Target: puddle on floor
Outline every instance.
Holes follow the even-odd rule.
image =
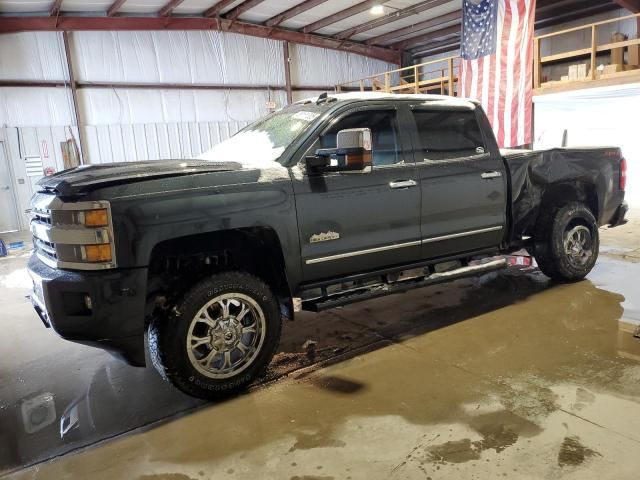
[[[466,468],[487,458],[514,457],[529,442],[558,445],[544,454],[547,461],[559,468],[571,468],[603,459],[608,452],[591,439],[562,426],[558,419],[568,415],[595,415],[607,410],[600,401],[608,395],[627,399],[640,397],[640,340],[633,336],[640,321],[638,288],[640,265],[603,258],[587,281],[566,285],[552,285],[539,273],[504,272],[384,298],[317,315],[305,313],[287,327],[280,356],[291,359],[277,366],[302,366],[310,361],[303,347],[308,339],[317,343],[315,351],[321,360],[355,347],[384,343],[385,348],[344,358],[329,368],[202,408],[202,403],[186,398],[161,381],[152,370],[133,369],[87,350],[67,358],[51,358],[38,350],[19,372],[0,372],[0,443],[0,468],[10,468],[41,460],[198,407],[198,411],[147,432],[142,442],[137,436],[105,445],[105,456],[122,462],[100,460],[91,449],[86,456],[68,457],[74,470],[87,478],[97,473],[115,478],[129,472],[132,462],[140,462],[140,475],[165,465],[166,471],[197,478],[202,464],[215,465],[217,472],[235,471],[229,478],[241,478],[259,465],[276,478],[310,475],[308,466],[323,467],[322,475],[346,478],[328,470],[329,463],[377,459],[398,463],[414,449],[415,466],[430,472],[453,465]],[[632,399],[625,402],[629,410],[617,415],[637,415]],[[86,366],[81,375],[70,375],[79,361]],[[53,397],[53,408],[38,395],[49,392]],[[190,466],[184,471],[169,468],[173,465]],[[563,395],[571,390],[570,403]]]

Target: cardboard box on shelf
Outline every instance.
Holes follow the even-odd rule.
[[[633,65],[623,65],[617,64],[615,65],[608,65],[599,67],[596,72],[596,79],[604,78],[618,75],[625,72],[635,70],[640,67]]]
[[[620,64],[612,64],[610,65],[606,65],[602,73],[604,75],[608,75],[619,72],[624,71],[624,65]]]
[[[586,78],[587,76],[587,65],[585,64],[579,64],[577,70],[577,75],[579,80],[582,80]]]
[[[568,75],[566,76],[568,81],[576,81],[583,80],[587,78],[587,64],[579,64],[577,65],[570,65],[568,68]]]

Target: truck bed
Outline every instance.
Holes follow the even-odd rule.
[[[530,235],[538,218],[543,197],[553,189],[561,195],[560,188],[569,189],[580,184],[593,186],[597,210],[596,214],[599,225],[609,224],[622,200],[624,194],[619,188],[621,153],[618,147],[604,147],[600,148],[556,148],[544,150],[500,150],[511,180],[511,192],[510,205],[512,225],[510,230],[512,239]]]

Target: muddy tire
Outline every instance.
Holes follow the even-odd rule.
[[[571,203],[542,214],[536,232],[537,240],[535,244],[534,255],[541,271],[552,279],[565,282],[571,282],[581,280],[591,271],[597,260],[599,249],[599,233],[597,223],[592,213],[585,205],[578,203]]]
[[[255,276],[241,272],[225,272],[206,279],[189,290],[163,318],[153,319],[148,331],[149,352],[153,364],[163,378],[188,395],[206,399],[213,399],[233,393],[243,388],[264,371],[274,355],[280,339],[282,323],[278,302],[268,286]]]

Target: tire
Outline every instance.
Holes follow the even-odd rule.
[[[559,208],[553,209],[541,216],[536,232],[534,255],[541,271],[550,278],[564,282],[572,282],[581,280],[592,270],[598,257],[599,249],[599,232],[596,219],[592,213],[585,205],[578,203],[571,203]]]
[[[152,320],[148,333],[149,352],[153,364],[163,378],[188,395],[210,400],[234,393],[244,388],[265,370],[279,345],[282,325],[279,305],[274,295],[264,282],[252,275],[242,272],[225,272],[213,276],[197,284],[182,297],[166,316]]]

